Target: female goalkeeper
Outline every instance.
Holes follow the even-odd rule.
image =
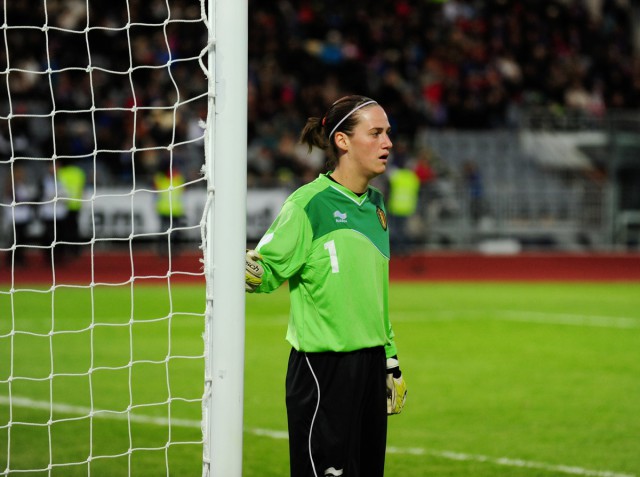
[[[287,339],[292,346],[286,378],[286,391],[291,477],[327,476],[372,477],[383,476],[387,433],[387,415],[401,412],[407,390],[398,366],[396,345],[388,314],[388,268],[390,252],[386,213],[381,192],[368,184],[372,179],[385,172],[391,149],[390,126],[385,110],[373,100],[362,96],[347,96],[335,102],[322,118],[309,118],[301,134],[301,143],[326,149],[330,172],[301,187],[287,199],[278,216],[254,250],[248,250],[246,258],[246,288],[248,292],[270,293],[288,280],[291,306]]]

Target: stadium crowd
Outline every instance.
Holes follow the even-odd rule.
[[[304,120],[298,111],[315,111],[318,115],[333,100],[346,92],[357,91],[378,99],[389,113],[395,137],[411,143],[421,128],[479,129],[509,127],[517,124],[519,112],[534,107],[577,112],[587,115],[602,115],[607,109],[640,107],[640,55],[634,50],[632,30],[632,8],[630,2],[605,0],[596,9],[590,9],[586,1],[491,0],[482,2],[465,0],[411,2],[407,0],[323,2],[289,0],[277,2],[253,2],[250,15],[249,88],[250,143],[251,147],[250,166],[258,179],[270,181],[277,170],[306,170],[310,167],[293,153],[289,131]]]
[[[0,165],[11,158],[25,158],[24,164],[46,176],[46,162],[54,156],[66,163],[74,162],[85,168],[90,181],[95,179],[98,185],[131,184],[133,177],[142,185],[152,183],[155,171],[166,169],[170,154],[167,146],[176,145],[172,152],[175,163],[186,165],[190,160],[202,161],[202,149],[189,142],[203,135],[198,122],[207,115],[207,80],[198,61],[207,39],[199,1],[190,0],[170,0],[170,12],[165,1],[120,0],[107,2],[67,0],[48,0],[34,5],[28,2],[11,2],[4,11],[7,27],[0,52],[0,67],[3,73],[0,83]]]
[[[448,0],[382,0],[378,1],[294,0],[266,1],[249,1],[249,186],[267,186],[312,178],[323,165],[323,157],[316,151],[308,155],[293,135],[305,121],[302,111],[318,115],[343,94],[356,92],[376,98],[389,114],[398,148],[397,161],[417,155],[412,142],[420,130],[441,128],[480,129],[516,126],[520,112],[535,106],[590,115],[601,115],[609,109],[640,107],[640,55],[633,39],[633,23],[639,14],[628,0]],[[57,25],[64,30],[7,29],[8,48],[0,48],[2,70],[12,69],[0,92],[0,158],[5,162],[12,156],[33,157],[69,156],[91,160],[96,149],[100,179],[113,183],[130,182],[133,171],[147,181],[167,156],[166,146],[192,140],[202,133],[197,122],[206,115],[206,97],[180,105],[174,120],[172,108],[179,96],[181,101],[197,97],[206,91],[206,80],[196,59],[207,39],[203,24],[175,22],[167,26],[168,48],[163,24],[168,14],[165,1],[91,2],[88,20],[85,1],[49,0],[34,8],[21,1],[9,3],[5,20],[8,25]],[[200,3],[194,0],[170,0],[171,19],[199,19]],[[173,151],[177,163],[202,160],[199,147],[183,147]],[[45,72],[49,68],[62,71],[49,76],[17,70]],[[55,105],[55,118],[31,118],[33,114],[49,115]],[[132,106],[167,108],[132,112]],[[89,110],[92,106],[117,108],[107,112]],[[104,28],[83,33],[86,25]],[[86,69],[89,59],[95,68],[91,74]],[[174,61],[168,69],[169,47]],[[132,146],[139,151],[132,157]]]

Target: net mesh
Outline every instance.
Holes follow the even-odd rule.
[[[0,475],[194,475],[202,469],[202,377],[204,373],[203,333],[205,300],[200,245],[207,179],[201,174],[207,101],[207,80],[203,66],[207,36],[204,0],[136,0],[11,2],[4,0],[0,34]]]

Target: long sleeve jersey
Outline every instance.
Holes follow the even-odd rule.
[[[388,276],[390,251],[385,208],[381,192],[372,186],[361,197],[321,174],[316,180],[299,188],[286,200],[279,214],[257,246],[264,269],[263,281],[256,291],[264,293],[272,292],[288,279],[291,307],[286,340],[298,351],[316,352],[329,351],[344,352],[384,345],[388,358],[397,354],[388,312]]]

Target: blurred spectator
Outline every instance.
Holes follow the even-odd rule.
[[[389,177],[389,187],[387,205],[387,209],[389,220],[389,228],[391,248],[393,253],[400,254],[408,253],[411,245],[411,234],[409,228],[409,222],[416,212],[418,201],[420,185],[420,181],[416,173],[410,167],[397,167],[390,170]]]
[[[16,267],[26,266],[26,248],[31,242],[30,226],[34,223],[35,216],[34,205],[37,199],[38,191],[36,184],[29,180],[28,171],[25,165],[14,161],[13,170],[13,181],[7,181],[5,189],[3,203],[8,204],[16,203],[13,208],[3,208],[5,214],[4,227],[9,233],[9,245],[16,245],[13,254],[9,253],[5,257],[6,264],[10,268],[12,261]]]
[[[78,217],[83,203],[84,190],[86,182],[86,175],[83,169],[75,164],[69,163],[64,163],[58,170],[57,179],[63,190],[67,192],[68,196],[67,205],[68,210],[66,218],[62,223],[61,237],[65,241],[73,243],[77,243],[81,241],[79,229]],[[67,246],[71,255],[79,255],[80,247]]]
[[[475,161],[468,160],[463,163],[463,176],[465,191],[469,201],[469,212],[471,220],[475,224],[481,219],[485,212],[484,207],[483,184],[481,174]]]
[[[184,205],[184,187],[185,181],[181,172],[174,165],[169,164],[157,171],[154,177],[154,185],[157,193],[156,202],[156,208],[160,221],[160,231],[158,243],[158,250],[161,255],[166,255],[168,249],[171,254],[175,254],[179,253],[182,242],[182,232],[176,229],[184,226],[184,218],[185,214]]]
[[[68,249],[57,244],[66,239],[64,228],[67,218],[69,209],[67,200],[59,200],[65,197],[69,197],[69,193],[58,179],[60,165],[58,160],[51,160],[42,179],[39,203],[38,215],[43,225],[43,230],[41,238],[42,253],[45,263],[54,266],[65,262],[68,255]]]
[[[419,195],[420,213],[425,220],[429,218],[427,212],[432,200],[436,197],[436,191],[434,187],[434,182],[437,178],[437,174],[432,163],[433,159],[433,152],[427,149],[421,149],[417,152],[413,169],[419,180]]]

